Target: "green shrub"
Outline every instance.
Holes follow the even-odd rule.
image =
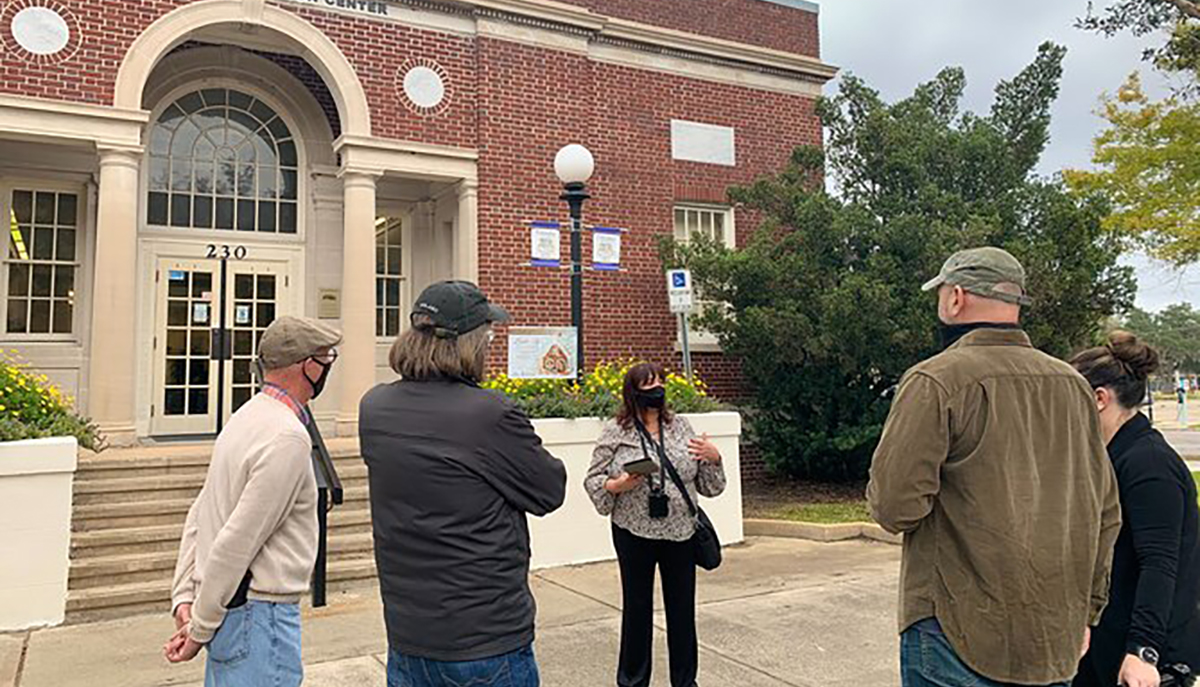
[[[502,373],[490,376],[481,386],[497,391],[512,399],[532,419],[600,417],[610,418],[616,415],[621,403],[623,381],[628,369],[634,365],[634,360],[599,364],[585,377],[582,385],[572,380],[513,379]],[[705,383],[694,375],[690,382],[682,375],[669,372],[665,383],[669,406],[676,413],[702,413],[720,410],[723,406],[707,394]]]
[[[0,441],[12,441],[59,436],[75,436],[82,447],[97,451],[103,448],[103,440],[96,426],[74,412],[72,399],[62,394],[45,376],[33,372],[11,352],[6,352],[0,359]]]

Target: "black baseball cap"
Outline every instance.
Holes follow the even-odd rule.
[[[489,302],[486,296],[475,284],[464,281],[443,281],[430,286],[423,291],[416,301],[410,319],[415,323],[416,316],[426,316],[431,320],[433,333],[440,338],[456,338],[489,323],[507,321],[510,317],[504,309]]]

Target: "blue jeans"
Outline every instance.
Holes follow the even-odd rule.
[[[222,624],[208,645],[204,687],[298,687],[303,682],[303,666],[301,652],[300,610],[298,604],[279,604],[251,600],[241,607],[228,611]]]
[[[938,629],[923,625],[911,627],[901,635],[901,670],[903,687],[1006,687],[1003,683],[995,682],[972,671],[957,655],[942,632]],[[1069,687],[1067,682],[1049,687]]]
[[[540,687],[539,672],[531,645],[513,652],[490,658],[471,661],[453,662],[443,662],[411,656],[393,650],[389,650],[387,670],[387,687],[497,687]]]

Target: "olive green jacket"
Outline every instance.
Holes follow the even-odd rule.
[[[921,620],[936,617],[954,650],[975,672],[999,682],[1038,686],[1068,681],[1075,675],[1086,626],[1096,626],[1107,601],[1112,552],[1121,525],[1118,492],[1090,386],[1071,366],[1033,349],[1026,334],[1015,329],[986,328],[972,331],[946,351],[910,369],[902,379],[873,461],[867,494],[874,518],[888,531],[904,534],[900,590],[900,630]]]

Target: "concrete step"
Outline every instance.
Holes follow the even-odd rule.
[[[205,474],[184,474],[152,477],[114,478],[110,479],[77,481],[74,485],[74,504],[78,506],[108,503],[120,503],[132,501],[155,501],[194,498],[202,488],[205,478]]]
[[[148,583],[171,583],[177,556],[177,551],[163,551],[151,553],[118,555],[82,559],[71,562],[68,588],[72,591],[106,586]]]
[[[206,476],[204,472],[196,472],[142,477],[127,477],[77,480],[74,485],[74,505],[87,506],[103,504],[192,499],[197,495],[203,486]],[[367,480],[367,469],[363,463],[353,464],[348,463],[337,467],[339,477],[346,488],[365,485]]]
[[[206,474],[211,457],[207,455],[186,455],[184,456],[147,456],[135,458],[116,458],[102,457],[80,458],[76,474],[76,481],[94,481],[118,478],[153,477]],[[334,463],[340,475],[346,468],[365,467],[361,457],[355,454],[349,454],[334,457]]]
[[[146,477],[185,474],[203,473],[207,468],[212,453],[212,442],[206,443],[171,445],[158,445],[107,450],[99,454],[83,451],[80,457],[76,477],[77,481],[123,477]],[[340,472],[342,465],[362,464],[356,439],[326,439],[327,447]]]
[[[175,499],[119,501],[74,506],[72,525],[77,532],[165,525],[180,525],[185,521],[187,513],[194,501],[194,497]],[[369,490],[364,484],[356,483],[344,489],[344,503],[336,510],[368,508]]]
[[[70,568],[69,583],[70,590],[95,588],[105,586],[155,582],[171,583],[177,556],[176,550],[145,553],[104,556],[78,559],[73,561]],[[373,559],[373,536],[369,534],[331,535],[328,545],[328,559],[330,563],[336,562]]]
[[[144,613],[169,613],[170,601],[170,578],[164,581],[140,582],[102,586],[73,590],[68,593],[67,606],[67,622],[72,624],[119,618]],[[357,560],[330,562],[327,571],[330,591],[371,581],[376,577],[373,558]]]
[[[176,551],[182,530],[182,520],[175,524],[75,532],[72,537],[71,555],[74,560],[90,558]],[[336,536],[354,534],[370,534],[371,529],[369,508],[337,508],[328,515],[331,539]]]

